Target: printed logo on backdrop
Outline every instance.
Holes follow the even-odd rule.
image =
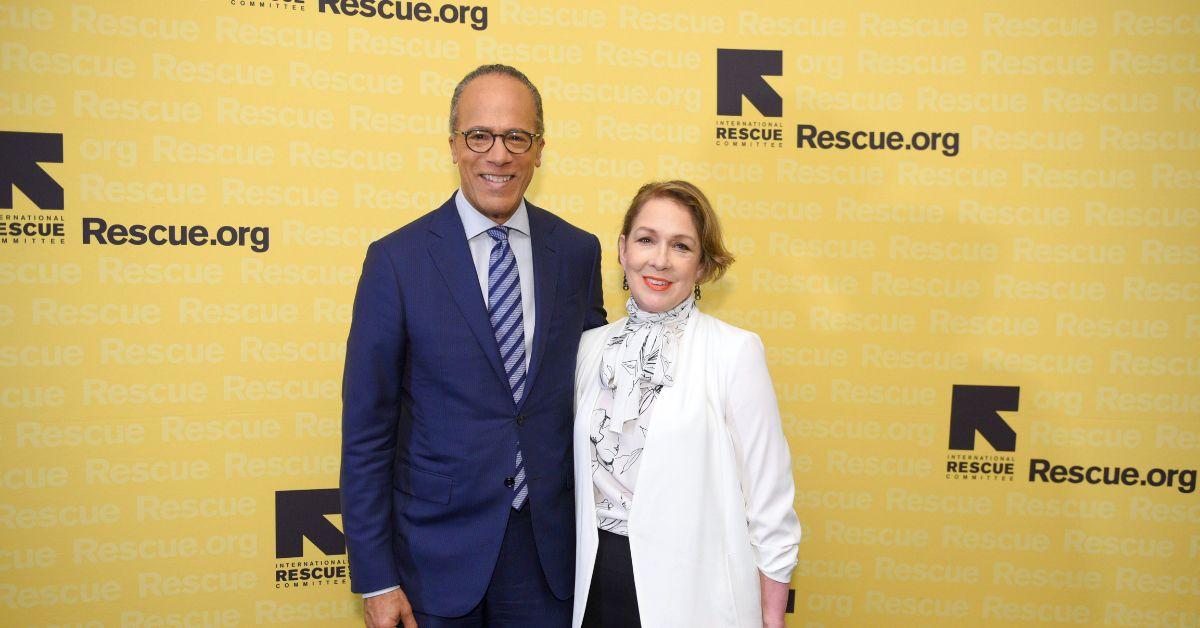
[[[1017,434],[1010,424],[1001,416],[1000,412],[1016,412],[1019,408],[1020,387],[1006,386],[954,385],[951,399],[948,454],[946,461],[946,479],[1013,481],[1014,475]]]
[[[280,490],[275,493],[275,521],[276,543],[275,580],[277,589],[284,589],[342,585],[349,581],[344,532],[330,517],[341,517],[339,489]]]
[[[65,209],[64,188],[40,164],[63,163],[63,135],[59,133],[46,133],[2,131],[0,135],[0,209],[6,212],[0,219],[0,244],[65,244],[65,223],[61,210]],[[27,198],[38,211],[18,210],[12,213],[6,213],[17,208],[16,197],[18,193]]]
[[[1017,433],[1001,412],[1015,412],[1019,409],[1020,387],[1011,386],[954,385],[952,393],[948,447],[951,452],[946,457],[946,478],[960,480],[1011,481],[1015,479]],[[1133,490],[1167,488],[1182,494],[1192,494],[1196,491],[1199,468],[1164,468],[1117,464],[1107,458],[1103,464],[1090,463],[1074,454],[1069,461],[1053,460],[1035,455],[1030,457],[1024,473],[1024,481],[1033,484],[1067,484],[1096,487],[1127,487]]]
[[[783,99],[778,90],[769,83],[766,77],[783,77],[783,55],[781,50],[750,50],[717,48],[717,116],[714,131],[714,141],[717,146],[748,148],[781,148],[784,144],[784,121],[774,119],[783,118]],[[848,129],[827,127],[822,120],[803,120],[795,124],[795,149],[805,151],[911,151],[936,152],[947,157],[958,156],[960,132],[921,129],[869,128]],[[793,87],[780,80],[782,89]]]
[[[272,10],[299,11],[302,12],[306,10],[306,0],[230,0],[230,5],[239,8],[267,9]]]
[[[717,49],[717,115],[726,117],[717,119],[714,132],[717,146],[782,148],[783,144],[783,122],[769,119],[783,116],[783,98],[765,78],[783,76],[783,54],[781,50]]]
[[[43,133],[0,131],[0,213],[0,245],[65,244],[65,192],[63,186],[43,168],[41,164],[64,163],[64,136],[60,133]],[[122,246],[210,246],[247,248],[254,253],[265,253],[270,247],[270,227],[255,225],[222,225],[212,229],[205,225],[175,224],[124,223],[101,217],[86,216],[81,218],[81,237],[83,245]],[[38,211],[16,210],[18,193],[29,200]],[[147,188],[157,194],[165,183],[157,183]]]
[[[412,22],[471,26],[472,30],[481,31],[486,30],[488,26],[488,6],[480,4],[474,5],[451,1],[443,3],[431,3],[422,1],[388,0],[313,0],[317,5],[318,11],[322,14],[355,18],[381,20],[396,23]]]

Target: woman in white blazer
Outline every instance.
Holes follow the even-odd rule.
[[[790,458],[761,341],[756,334],[728,325],[697,310],[701,283],[719,278],[734,259],[723,245],[717,216],[704,194],[689,182],[671,181],[643,185],[627,210],[618,242],[619,258],[631,296],[627,304],[628,317],[583,334],[577,360],[574,441],[577,549],[573,626],[590,628],[671,627],[753,628],[783,626],[788,584],[795,562],[801,530],[793,508],[794,488]]]

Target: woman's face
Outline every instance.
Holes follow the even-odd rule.
[[[640,309],[647,312],[660,312],[668,310],[683,302],[692,291],[702,272],[702,258],[699,237],[689,210],[675,201],[667,198],[653,198],[642,205],[635,218],[628,236],[621,235],[618,241],[619,260],[627,278],[631,294]]]

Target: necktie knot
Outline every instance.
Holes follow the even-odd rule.
[[[497,226],[488,229],[487,232],[490,237],[497,242],[506,242],[508,239],[508,227],[501,226]]]

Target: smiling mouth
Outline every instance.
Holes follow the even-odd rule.
[[[643,281],[646,286],[655,291],[665,291],[674,283],[660,278],[647,276],[643,276]]]
[[[503,175],[481,174],[480,177],[489,182],[499,184],[507,183],[509,181],[515,178],[515,175]]]

